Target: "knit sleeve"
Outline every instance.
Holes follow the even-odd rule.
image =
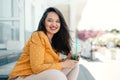
[[[44,37],[40,37],[42,36],[37,33],[39,32],[34,32],[31,38],[30,47],[30,65],[33,73],[38,73],[48,69],[61,69],[61,62],[51,63],[45,63],[45,44]]]

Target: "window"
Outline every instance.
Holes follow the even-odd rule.
[[[7,41],[11,40],[15,41],[19,41],[20,39],[20,28],[22,27],[21,24],[21,11],[20,13],[21,9],[20,11],[21,7],[21,3],[20,0],[0,0],[0,48],[5,48],[5,46],[7,42]]]

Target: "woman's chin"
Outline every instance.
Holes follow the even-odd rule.
[[[52,35],[53,34],[55,34],[59,31],[55,30],[51,30]]]

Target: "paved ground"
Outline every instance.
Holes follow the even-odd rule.
[[[80,73],[77,80],[120,80],[120,62],[110,61],[106,62],[92,61],[94,62],[83,60],[85,59],[81,59],[80,62]]]

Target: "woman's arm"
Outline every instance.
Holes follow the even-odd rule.
[[[34,73],[38,73],[45,70],[50,69],[61,69],[61,64],[62,66],[61,62],[59,63],[51,63],[47,64],[44,62],[45,60],[44,56],[45,58],[45,46],[44,39],[43,39],[40,37],[39,36],[37,32],[36,32],[34,33],[33,33],[30,44],[30,65],[33,72]]]

